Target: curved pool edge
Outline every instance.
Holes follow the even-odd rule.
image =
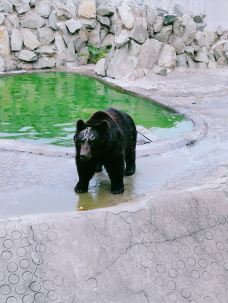
[[[185,116],[185,118],[193,123],[193,129],[185,134],[177,137],[176,139],[163,140],[156,142],[142,145],[138,145],[136,149],[137,153],[137,157],[141,157],[168,152],[169,150],[178,149],[185,146],[189,146],[195,144],[204,137],[206,136],[208,128],[206,123],[199,114],[192,111],[188,107],[172,106],[159,100],[159,98],[152,99],[147,92],[139,88],[121,85],[113,81],[113,79],[100,77],[95,74],[93,66],[86,67],[73,69],[60,69],[38,70],[24,70],[0,73],[0,77],[9,75],[24,74],[56,72],[68,72],[92,77],[99,81],[111,86],[124,92],[133,94],[137,96],[145,98],[168,109],[176,112]],[[61,157],[74,157],[75,153],[74,147],[62,147],[49,144],[39,144],[27,143],[15,140],[0,139],[0,151],[7,151],[22,152],[46,156]]]

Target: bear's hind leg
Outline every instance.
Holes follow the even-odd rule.
[[[130,176],[134,174],[136,169],[135,158],[135,148],[131,149],[130,151],[126,152],[125,160],[126,164],[126,167],[124,173],[125,176]]]

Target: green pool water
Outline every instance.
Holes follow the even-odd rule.
[[[0,138],[11,139],[16,139],[41,143],[47,143],[65,146],[72,146],[73,142],[72,138],[75,130],[75,123],[79,118],[86,120],[90,115],[96,111],[112,107],[125,111],[132,116],[136,124],[149,128],[163,138],[174,136],[189,129],[190,125],[188,121],[184,120],[183,116],[175,113],[147,100],[115,89],[92,78],[71,73],[57,72],[49,72],[47,73],[21,74],[6,76],[0,78]]]

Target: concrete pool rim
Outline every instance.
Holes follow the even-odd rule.
[[[62,69],[24,70],[0,73],[0,77],[17,75],[22,74],[46,73],[51,72],[62,72],[76,74],[91,77],[117,90],[146,99],[153,103],[157,104],[162,107],[173,112],[183,115],[187,120],[192,122],[193,126],[191,131],[174,139],[163,140],[141,145],[137,145],[137,157],[141,157],[164,153],[174,149],[178,149],[186,146],[190,146],[195,144],[207,135],[208,126],[201,116],[197,113],[192,111],[186,106],[172,106],[156,98],[149,97],[146,90],[135,87],[126,87],[118,82],[119,83],[114,82],[113,79],[97,76],[92,68],[88,67],[84,68]],[[46,156],[63,157],[75,157],[75,151],[74,147],[62,147],[49,144],[38,144],[22,142],[15,140],[0,139],[0,150],[4,151],[21,152]]]

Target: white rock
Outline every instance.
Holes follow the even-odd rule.
[[[51,2],[46,0],[44,0],[39,2],[38,2],[35,7],[36,12],[42,17],[48,18],[51,12]]]
[[[182,20],[182,24],[184,27],[183,42],[184,40],[185,45],[190,45],[193,41],[195,39],[196,31],[196,24],[190,16],[184,15],[183,14]]]
[[[137,42],[141,44],[145,42],[149,37],[149,35],[147,31],[147,23],[145,18],[136,18],[134,26],[130,34],[130,38]]]
[[[60,32],[56,32],[55,35],[55,44],[56,48],[59,53],[65,53],[66,49],[66,46],[62,37],[59,33]]]
[[[77,31],[82,28],[83,24],[82,26],[82,22],[74,19],[69,19],[71,20],[66,21],[66,23],[65,23],[70,33],[74,34]]]
[[[29,0],[15,0],[14,4],[15,6],[16,11],[20,14],[22,14],[29,11],[30,9]]]
[[[183,39],[180,37],[173,35],[172,37],[171,35],[170,41],[170,45],[172,45],[175,49],[177,54],[182,54],[184,51],[185,47]]]
[[[114,7],[110,5],[100,5],[97,9],[97,15],[102,16],[112,16],[114,13]]]
[[[14,28],[12,31],[11,38],[11,50],[14,51],[20,51],[22,49],[23,43],[21,31],[18,29]]]
[[[109,18],[104,16],[99,16],[98,14],[97,19],[102,25],[109,27],[110,25],[110,19]]]
[[[106,59],[104,58],[100,59],[96,64],[95,69],[95,73],[98,75],[105,77],[106,75],[106,69],[105,67],[106,63]]]
[[[117,7],[120,17],[121,22],[123,26],[127,29],[132,29],[134,25],[135,19],[135,18],[132,11],[131,7],[125,2],[124,2],[118,7]]]
[[[197,62],[201,62],[208,63],[209,61],[208,57],[208,53],[206,47],[202,47],[197,53],[194,57],[194,60]]]
[[[34,29],[37,28],[44,26],[45,22],[43,18],[40,15],[33,11],[30,11],[25,14],[20,22],[22,27]]]
[[[156,34],[154,38],[160,41],[161,42],[168,42],[169,39],[172,33],[172,25],[168,25],[170,26],[166,26],[162,27],[162,28],[160,32]]]
[[[56,59],[54,58],[52,58],[44,56],[39,58],[38,59],[33,65],[34,68],[36,69],[53,68],[56,66]]]
[[[5,19],[4,14],[0,13],[0,25],[3,25],[5,21]]]
[[[49,25],[53,30],[58,30],[58,26],[57,25],[58,21],[57,19],[56,12],[54,11],[52,11],[51,14],[50,14],[48,19]]]
[[[166,68],[158,66],[159,65],[155,65],[152,70],[153,72],[157,74],[162,76],[166,76],[168,71]]]
[[[187,68],[188,66],[187,61],[186,54],[179,54],[181,55],[177,55],[176,63],[176,67],[180,67]]]
[[[156,20],[156,24],[155,22],[153,29],[154,33],[156,33],[160,32],[163,26],[163,18],[164,17],[158,16]]]
[[[152,69],[153,66],[157,63],[162,47],[163,44],[159,41],[154,39],[149,39],[141,46],[139,55],[138,60],[138,68],[145,68]]]
[[[10,53],[10,44],[8,32],[6,27],[1,25],[0,28],[0,56],[4,58],[9,57]]]
[[[94,46],[98,48],[100,48],[101,44],[100,34],[101,28],[101,26],[98,22],[97,25],[95,29],[91,30],[89,34],[89,38],[88,42]]]
[[[129,33],[130,35],[129,31],[125,30],[123,30],[119,35],[114,38],[114,42],[116,47],[119,48],[121,47],[129,41]]]
[[[136,68],[137,64],[137,59],[138,58],[129,56],[128,47],[127,43],[124,46],[120,48],[115,50],[115,51],[110,53],[106,58],[107,67],[106,72],[107,76],[111,78],[121,78],[133,73]]]
[[[23,61],[30,62],[36,61],[38,57],[37,56],[34,52],[27,50],[21,50],[20,52],[16,52],[15,55],[17,57],[21,60]]]
[[[96,1],[94,0],[83,0],[79,6],[78,11],[78,17],[89,19],[97,18],[96,17]]]
[[[102,42],[102,43],[101,47],[104,48],[112,46],[112,45],[114,41],[114,36],[113,34],[109,34],[107,35],[106,35]]]
[[[36,37],[31,30],[26,28],[22,28],[21,30],[22,34],[22,36],[25,47],[29,49],[29,50],[33,50],[39,47],[40,46],[40,42],[38,41]]]
[[[174,48],[171,45],[165,44],[162,49],[158,62],[158,64],[159,66],[171,69],[175,67],[176,65],[176,52]]]
[[[66,61],[71,62],[75,61],[77,57],[75,51],[74,41],[72,39],[71,42],[69,44],[67,49],[66,50],[66,54],[65,52],[66,58],[65,56]]]
[[[43,55],[52,56],[57,53],[57,48],[55,46],[51,45],[43,45],[45,46],[40,46],[36,51],[36,53]]]
[[[54,34],[52,30],[52,29],[46,27],[42,27],[37,29],[39,40],[42,46],[43,45],[47,45],[53,42],[54,40]]]
[[[5,62],[4,58],[0,57],[0,72],[4,72],[6,68]]]

